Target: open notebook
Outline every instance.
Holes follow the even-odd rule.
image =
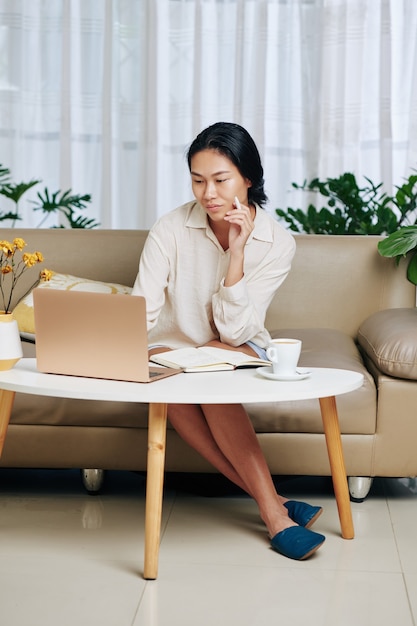
[[[193,348],[183,348],[156,354],[151,357],[151,361],[167,366],[177,368],[181,368],[185,372],[200,372],[230,370],[241,368],[258,367],[271,365],[270,361],[251,356],[243,352],[232,350],[208,346]]]
[[[72,290],[59,290],[44,288],[33,290],[37,367],[41,372],[136,382],[150,382],[179,373],[179,369],[156,367],[149,367],[146,318],[146,305],[144,297],[119,294],[96,293]]]

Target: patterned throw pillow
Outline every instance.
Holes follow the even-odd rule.
[[[47,282],[40,282],[36,288],[46,288],[64,290],[73,290],[93,292],[130,294],[133,288],[121,284],[102,282],[70,275],[66,274],[53,273],[51,280]],[[13,311],[14,317],[18,324],[20,333],[22,337],[34,341],[35,335],[33,304],[32,290],[17,304]]]

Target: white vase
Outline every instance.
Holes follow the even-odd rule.
[[[17,323],[12,313],[8,313],[0,312],[0,371],[4,371],[12,368],[23,356],[22,347]]]

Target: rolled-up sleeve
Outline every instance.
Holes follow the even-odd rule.
[[[147,326],[149,331],[154,328],[158,320],[160,312],[165,304],[165,298],[166,288],[170,271],[170,257],[165,248],[164,244],[155,232],[151,231],[149,234],[140,258],[139,269],[132,291],[132,295],[137,295],[144,296],[146,300]]]
[[[217,292],[213,295],[212,302],[214,322],[219,333],[220,339],[229,345],[238,346],[248,341],[252,341],[262,347],[266,347],[271,337],[265,327],[265,319],[267,310],[276,292],[289,273],[295,250],[295,240],[288,232],[280,228],[272,228],[273,236],[271,242],[254,239],[247,245],[245,253],[245,270],[244,277],[237,283],[230,287],[225,287],[223,279]]]

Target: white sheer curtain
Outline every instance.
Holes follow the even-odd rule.
[[[389,192],[417,167],[417,2],[413,0],[0,0],[0,163],[10,168],[16,181],[40,178],[51,191],[70,188],[77,193],[92,193],[93,201],[86,213],[107,228],[148,228],[163,214],[191,197],[185,156],[186,148],[199,130],[217,120],[235,121],[244,125],[255,138],[263,158],[270,211],[298,202],[290,185],[317,176],[336,176],[347,170],[383,183]],[[41,217],[25,205],[25,226],[36,226]],[[6,208],[5,200],[0,197],[0,212]]]

